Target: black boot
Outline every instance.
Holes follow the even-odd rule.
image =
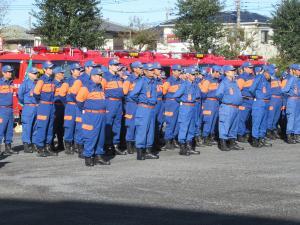
[[[246,139],[246,136],[238,135],[237,137],[237,141],[241,143],[247,143],[248,139]]]
[[[115,155],[127,155],[127,152],[126,151],[122,151],[117,143],[116,145],[115,143],[114,148]]]
[[[127,141],[126,146],[127,144],[127,150],[128,154],[133,154],[134,153],[133,146],[133,142]]]
[[[296,143],[300,143],[300,135],[298,134],[296,135],[294,135],[294,139]]]
[[[37,156],[40,157],[45,157],[49,156],[45,150],[45,148],[43,147],[37,147]]]
[[[273,135],[271,130],[267,130],[266,137],[272,140],[275,139]]]
[[[252,147],[259,148],[263,147],[262,146],[261,141],[260,143],[259,139],[253,137],[252,140]]]
[[[85,165],[89,167],[95,166],[94,165],[94,161],[92,157],[85,157]]]
[[[179,153],[180,155],[189,156],[190,154],[188,151],[186,144],[182,143],[180,143],[180,152]]]
[[[229,139],[229,143],[228,146],[230,149],[231,150],[244,150],[244,148],[240,146],[236,143],[234,139]]]
[[[50,144],[46,144],[45,151],[48,155],[49,156],[56,156],[59,154],[55,152],[54,152],[51,145]]]
[[[24,149],[24,153],[33,153],[33,151],[31,147],[32,146],[27,143],[23,143]]]
[[[214,136],[212,134],[210,137],[210,141],[211,145],[218,145],[218,144],[215,140]]]
[[[173,143],[172,145],[172,140],[166,140],[165,142],[165,146],[161,149],[164,150],[173,150],[174,148]]]
[[[13,151],[10,142],[9,144],[5,144],[5,149],[4,154],[7,155],[17,154],[17,152]]]
[[[206,146],[212,146],[211,142],[209,137],[204,137],[203,140],[203,144]]]
[[[30,147],[31,148],[33,152],[37,152],[37,146],[33,144],[31,144]]]
[[[296,144],[296,142],[291,134],[287,134],[287,137],[286,142],[289,144]]]
[[[275,140],[276,139],[280,139],[280,135],[278,133],[277,128],[276,130],[272,130],[272,134]]]
[[[203,144],[203,140],[201,136],[199,136],[195,138],[196,147],[203,147],[204,145]]]
[[[262,147],[272,147],[272,144],[267,142],[265,138],[260,138],[259,141],[261,143]]]
[[[78,158],[84,159],[82,158],[84,158],[83,153],[84,149],[84,145],[79,145],[78,152]]]
[[[178,141],[175,139],[173,139],[172,143],[174,148],[180,148]]]
[[[136,148],[138,149],[136,149],[137,151],[137,160],[145,160],[145,157],[143,149]]]
[[[56,152],[64,151],[65,149],[64,150],[64,146],[63,142],[59,142],[57,146],[56,147]]]
[[[152,149],[151,148],[147,148],[145,151],[144,149],[145,159],[159,159],[159,155],[156,155],[152,153]]]
[[[97,155],[96,157],[95,155],[94,161],[94,165],[110,165],[111,164],[110,161],[105,160],[101,155]]]
[[[227,143],[225,142],[228,142],[224,139],[220,139],[219,148],[221,151],[229,151],[231,150],[227,147]]]
[[[73,146],[72,148],[72,143],[70,142],[65,142],[65,154],[70,155],[75,153],[72,151]]]
[[[191,155],[194,154],[200,154],[200,151],[196,151],[193,146],[192,142],[187,142],[186,148],[188,153]]]
[[[72,147],[70,152],[72,152],[70,154],[78,153],[79,151],[79,144],[75,143],[74,143]]]

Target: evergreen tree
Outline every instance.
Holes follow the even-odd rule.
[[[37,21],[34,25],[38,34],[42,36],[44,42],[50,45],[57,45],[61,46],[66,45],[71,45],[76,47],[99,48],[103,45],[104,41],[102,28],[101,11],[99,7],[100,1],[98,0],[36,0],[35,5],[38,9],[38,11],[32,13]]]
[[[191,41],[195,50],[205,52],[209,49],[215,48],[217,44],[217,40],[222,36],[222,24],[217,21],[217,16],[221,10],[222,6],[219,0],[178,0],[177,5],[178,11],[177,15],[178,19],[175,26],[175,33],[180,39],[184,40]]]
[[[273,14],[272,22],[272,26],[274,29],[274,34],[273,39],[274,43],[278,48],[280,52],[281,57],[289,61],[294,61],[300,62],[300,0],[284,0]]]

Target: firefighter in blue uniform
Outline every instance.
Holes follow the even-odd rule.
[[[153,64],[149,63],[144,65],[144,71],[145,75],[137,82],[134,89],[130,92],[129,97],[137,103],[137,108],[135,116],[135,124],[136,128],[135,139],[135,144],[137,152],[137,160],[153,159],[157,159],[160,157],[152,153],[152,149],[154,140],[155,128],[155,106],[157,102],[157,86],[153,71],[154,69]]]
[[[282,93],[283,97],[282,101],[281,114],[279,122],[280,126],[280,137],[285,140],[286,140],[286,129],[287,123],[286,110],[287,100],[288,96],[286,94]],[[285,87],[289,79],[290,75],[287,71],[283,71],[281,75],[281,89]]]
[[[281,82],[280,78],[276,77],[276,75],[275,66],[273,72],[271,69],[271,98],[268,115],[267,120],[268,125],[267,126],[268,130],[267,131],[267,137],[271,139],[275,139],[280,138],[280,137],[277,131],[278,123],[280,118],[282,105],[283,105],[283,96],[281,90]]]
[[[22,140],[24,147],[24,152],[27,153],[33,153],[34,149],[34,146],[32,145],[32,141],[34,129],[35,121],[36,123],[37,109],[37,101],[35,97],[34,98],[33,93],[37,80],[39,71],[35,67],[31,67],[28,71],[28,78],[23,81],[18,90],[18,98],[19,102],[23,105],[21,118],[22,122]]]
[[[63,91],[64,87],[64,72],[63,68],[59,66],[53,69],[54,79],[55,90],[54,99],[55,116],[54,123],[54,134],[53,138],[57,137],[57,142],[56,151],[64,150],[64,144],[63,140],[64,134],[64,115],[66,100],[66,93]],[[53,148],[54,146],[54,139],[53,141]]]
[[[154,145],[155,150],[161,150],[161,140],[162,136],[163,120],[164,109],[163,102],[163,90],[162,71],[162,67],[159,62],[155,62],[153,63],[154,73],[155,77],[157,86],[157,103],[155,106],[155,141]]]
[[[212,69],[212,73],[205,78],[201,86],[201,89],[203,97],[203,131],[202,135],[204,140],[203,139],[203,144],[209,146],[213,144],[217,144],[214,139],[215,138],[214,136],[216,128],[216,123],[218,118],[219,102],[218,98],[216,98],[216,91],[218,88],[220,81],[220,77],[221,67],[217,66],[213,66]]]
[[[64,117],[64,131],[65,153],[68,154],[74,154],[75,150],[78,149],[78,145],[81,140],[81,137],[76,136],[76,121],[77,111],[80,111],[79,110],[76,104],[76,95],[78,92],[78,87],[75,87],[76,83],[74,82],[79,79],[80,75],[81,67],[78,63],[75,63],[70,66],[71,71],[71,75],[65,82],[62,86],[61,88],[62,96],[66,96],[66,101]],[[79,126],[78,129],[80,128]]]
[[[245,62],[242,66],[243,72],[242,74],[238,76],[237,82],[240,89],[242,93],[243,98],[243,102],[240,108],[238,109],[240,110],[239,115],[240,121],[238,127],[238,141],[241,142],[246,142],[248,141],[251,128],[251,113],[253,101],[253,97],[249,91],[249,89],[253,83],[255,77],[253,73],[253,65],[249,62]]]
[[[14,92],[13,84],[13,80],[12,73],[14,70],[10,65],[6,65],[2,67],[2,76],[0,79],[0,155],[4,154],[6,155],[10,155],[16,153],[12,150],[11,146],[13,135],[13,108],[12,110],[13,104],[13,90]],[[5,144],[5,149],[2,149],[2,145],[3,139]]]
[[[202,131],[201,133],[202,127],[202,101],[201,90],[201,86],[203,81],[203,77],[199,70],[198,64],[197,66],[192,67],[194,68],[196,73],[195,76],[195,82],[199,91],[200,95],[197,95],[195,103],[195,144],[197,147],[201,147],[202,145],[202,136],[201,138]]]
[[[34,89],[34,97],[38,100],[36,126],[33,137],[33,142],[37,148],[38,156],[43,157],[52,156],[57,154],[53,152],[51,146],[53,139],[53,134],[54,112],[54,100],[55,86],[53,82],[53,68],[54,64],[49,61],[45,61],[43,65],[44,74],[40,77]]]
[[[296,64],[292,64],[289,68],[289,74],[290,74],[286,84],[282,89],[283,94],[287,95],[286,112],[287,122],[286,133],[287,143],[290,144],[300,143],[300,115],[300,83],[299,79],[300,75],[300,65]]]
[[[266,142],[265,138],[267,129],[267,118],[270,104],[271,94],[271,74],[274,72],[271,66],[264,66],[263,70],[263,74],[260,74],[256,76],[252,85],[249,90],[253,97],[254,97],[254,101],[252,107],[252,146],[257,148],[262,147],[270,147],[273,145]]]
[[[235,69],[232,65],[223,66],[223,70],[226,76],[223,79],[218,88],[216,92],[216,97],[220,100],[221,104],[219,108],[219,147],[221,151],[239,150],[243,150],[243,148],[239,146],[235,141],[237,137],[237,133],[239,120],[239,107],[243,101],[241,92],[235,79]]]
[[[180,65],[176,64],[171,67],[172,71],[172,74],[163,85],[163,94],[165,98],[165,105],[164,103],[165,109],[164,116],[166,124],[165,130],[165,134],[164,138],[166,143],[165,144],[165,149],[166,149],[170,150],[175,148],[175,142],[176,144],[175,139],[177,138],[178,132],[178,124],[177,124],[179,109],[179,104],[175,99],[173,96],[174,94],[179,88],[182,81],[179,76],[180,76],[182,71],[182,67]]]
[[[73,95],[75,99],[79,91],[79,89],[87,83],[89,79],[89,75],[84,73],[83,69],[79,63],[75,63],[71,65],[71,74],[75,73],[77,77],[78,74],[78,79],[75,80],[70,91],[72,95]],[[75,120],[76,124],[75,125],[74,144],[73,149],[75,153],[78,153],[79,158],[83,150],[82,130],[81,128],[82,126],[82,113],[78,106],[76,105],[75,104],[76,111],[76,115]]]
[[[108,71],[104,72],[102,83],[105,94],[107,107],[106,122],[106,147],[110,153],[112,152],[118,155],[126,155],[126,151],[124,153],[120,147],[120,138],[122,115],[123,114],[122,107],[122,103],[124,95],[123,90],[123,81],[117,73],[119,68],[120,62],[116,59],[111,59],[109,62],[109,66]]]
[[[194,68],[187,68],[185,72],[187,79],[181,85],[179,89],[175,92],[173,96],[176,100],[176,101],[180,103],[178,119],[179,124],[179,128],[178,141],[180,146],[180,150],[179,154],[187,156],[191,154],[200,154],[200,151],[196,151],[193,144],[193,141],[195,133],[195,103],[197,98],[200,94],[200,91],[196,82],[195,81],[195,74],[196,72]]]
[[[101,84],[103,72],[101,69],[96,67],[97,68],[93,68],[90,74],[90,79],[86,86],[81,87],[78,93],[76,98],[78,106],[83,112],[82,121],[82,129],[84,148],[83,155],[85,158],[85,166],[104,165],[108,165],[111,163],[105,160],[104,157],[105,128],[106,124],[106,108],[105,97],[103,89]]]
[[[124,81],[123,90],[125,97],[125,118],[126,134],[126,138],[125,136],[127,147],[127,151],[129,154],[133,154],[134,152],[135,130],[135,124],[134,124],[137,105],[137,103],[128,97],[141,77],[143,70],[142,71],[143,66],[141,62],[137,61],[131,64],[132,73],[128,76],[128,78]]]

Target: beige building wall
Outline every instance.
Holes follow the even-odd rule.
[[[273,44],[272,37],[273,33],[273,29],[266,23],[253,22],[249,23],[242,23],[240,28],[244,30],[245,39],[252,39],[253,41],[251,45],[244,49],[240,54],[249,54],[247,55],[255,54],[260,55],[267,59],[277,56],[278,52],[277,48]],[[160,27],[163,29],[163,36],[162,40],[158,43],[157,50],[159,52],[188,52],[190,47],[190,42],[182,42],[174,37],[174,25],[170,24],[171,25],[164,25]],[[235,28],[236,24],[224,24],[224,29],[228,28],[233,29]],[[226,38],[221,40],[225,44],[227,40]],[[242,46],[245,43],[241,42]]]

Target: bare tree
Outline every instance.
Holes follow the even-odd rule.
[[[0,35],[1,35],[3,27],[5,27],[7,24],[8,23],[7,18],[6,18],[9,6],[9,1],[7,0],[0,0]]]

